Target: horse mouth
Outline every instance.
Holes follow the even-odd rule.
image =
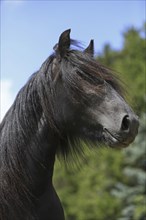
[[[108,129],[104,128],[103,130],[104,138],[105,143],[110,147],[115,148],[123,148],[128,147],[128,146],[130,143],[122,141],[122,140],[110,131]]]

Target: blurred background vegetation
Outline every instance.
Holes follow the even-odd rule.
[[[146,220],[146,140],[146,95],[145,90],[146,82],[145,78],[146,68],[146,38],[145,40],[146,23],[140,28],[131,27],[123,33],[123,45],[121,50],[117,51],[113,49],[111,45],[108,44],[104,46],[102,53],[98,55],[97,60],[114,70],[118,70],[118,73],[126,85],[131,98],[130,103],[140,118],[140,126],[139,133],[134,143],[128,148],[121,151],[118,151],[103,147],[87,154],[86,161],[82,162],[80,169],[73,169],[57,162],[55,168],[54,185],[61,200],[65,211],[66,220]]]

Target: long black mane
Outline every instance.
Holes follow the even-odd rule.
[[[71,138],[72,137],[63,136],[56,120],[57,111],[59,111],[59,107],[56,108],[56,87],[57,79],[61,80],[65,91],[69,91],[71,101],[78,103],[81,97],[86,101],[86,95],[84,94],[83,87],[90,85],[96,86],[98,84],[98,90],[99,96],[102,95],[102,88],[99,86],[106,82],[110,83],[115,90],[119,93],[121,93],[121,88],[117,79],[111,71],[100,64],[87,53],[74,49],[69,49],[65,56],[60,60],[58,57],[56,52],[49,57],[42,65],[39,71],[35,72],[23,88],[19,92],[13,104],[7,113],[0,126],[0,190],[0,220],[11,219],[11,216],[15,216],[15,219],[20,219],[19,217],[24,215],[22,214],[28,212],[28,220],[35,218],[35,213],[33,213],[33,207],[35,199],[32,192],[35,190],[30,183],[32,180],[32,170],[39,169],[41,165],[45,169],[46,165],[44,161],[46,156],[43,152],[44,140],[51,141],[50,137],[58,135],[60,142],[57,142],[57,149],[65,159],[70,150],[71,151],[75,152],[79,151],[79,146],[72,149],[76,141]],[[40,178],[34,172],[34,179]],[[31,158],[31,165],[26,162]],[[11,210],[12,211],[7,213],[7,210]],[[15,215],[17,209],[17,217]]]

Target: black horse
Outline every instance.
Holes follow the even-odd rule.
[[[82,140],[91,143],[97,146],[102,143],[115,148],[120,148],[128,146],[134,139],[138,130],[138,119],[132,110],[125,101],[122,94],[122,90],[118,80],[111,71],[100,64],[93,58],[93,40],[84,51],[79,50],[75,41],[70,39],[70,30],[67,30],[61,34],[58,44],[55,45],[54,52],[42,65],[39,71],[33,74],[26,84],[17,95],[16,99],[4,118],[0,126],[0,205],[0,220],[64,220],[64,215],[62,207],[58,197],[53,187],[52,180],[54,163],[56,154],[60,153],[66,162],[68,154],[83,155]]]

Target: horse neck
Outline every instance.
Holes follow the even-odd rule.
[[[28,155],[28,167],[33,184],[33,188],[34,194],[37,194],[37,196],[41,195],[46,188],[51,187],[52,187],[52,181],[54,166],[55,158],[57,143],[57,138],[47,126],[44,126],[39,133],[40,141],[40,145],[35,146],[31,155],[32,156]]]

